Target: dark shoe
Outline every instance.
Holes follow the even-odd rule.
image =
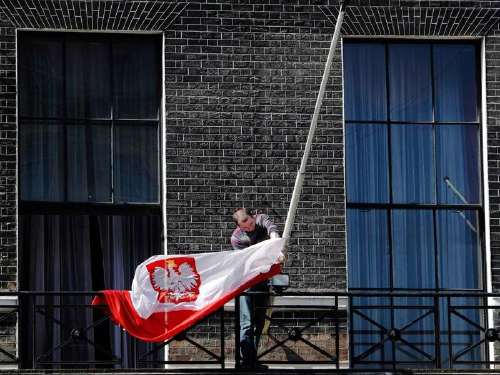
[[[257,363],[242,362],[239,368],[239,370],[248,371],[259,371],[259,372],[268,370],[268,366],[257,362]]]
[[[254,364],[254,370],[259,371],[266,371],[270,368],[266,365],[258,362]]]

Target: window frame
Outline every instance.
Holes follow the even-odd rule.
[[[446,291],[451,289],[440,287],[440,273],[439,268],[437,212],[441,210],[472,211],[476,212],[478,225],[477,232],[479,244],[477,249],[479,261],[479,269],[478,288],[458,289],[452,289],[456,291],[486,291],[488,286],[485,232],[485,202],[484,191],[485,187],[484,170],[483,140],[484,136],[482,104],[483,99],[481,63],[482,45],[481,40],[471,39],[440,39],[382,38],[369,38],[344,37],[342,43],[342,56],[344,56],[344,44],[359,44],[376,43],[384,45],[385,55],[385,78],[387,118],[383,121],[377,120],[347,120],[344,116],[344,136],[348,126],[358,124],[379,124],[387,126],[388,148],[387,152],[388,162],[388,195],[389,199],[388,203],[355,202],[349,201],[347,189],[347,173],[345,173],[345,194],[346,214],[348,209],[376,209],[385,211],[387,218],[389,261],[388,267],[390,271],[388,288],[353,287],[348,286],[348,290],[357,291],[377,290],[384,291]],[[391,128],[393,124],[406,125],[418,125],[433,126],[433,144],[434,176],[437,177],[436,146],[436,125],[473,125],[477,127],[478,141],[478,163],[477,167],[478,177],[479,202],[471,204],[442,204],[438,203],[437,189],[435,187],[435,203],[394,203],[392,187],[392,161]],[[391,120],[390,115],[389,52],[388,44],[427,44],[431,46],[430,50],[432,107],[432,121],[411,121]],[[392,211],[396,209],[417,210],[432,210],[433,219],[435,287],[430,289],[418,288],[402,288],[394,286],[394,275],[396,271],[394,267],[392,220]],[[434,65],[434,45],[442,45],[467,44],[475,47],[476,103],[476,121],[436,121],[436,111]],[[348,162],[344,152],[344,159],[346,172],[348,167]],[[346,247],[347,262],[349,265],[349,255]],[[346,136],[343,140],[346,144]]]
[[[18,149],[17,176],[18,174],[17,195],[20,214],[78,212],[84,214],[90,213],[109,214],[129,213],[140,214],[161,214],[161,201],[163,196],[162,171],[162,155],[163,151],[162,138],[163,113],[162,108],[162,68],[163,64],[162,47],[163,42],[161,33],[102,33],[55,31],[22,30],[17,33],[17,65],[19,70],[21,44],[40,37],[57,40],[62,43],[62,68],[64,73],[62,87],[63,105],[61,117],[52,118],[48,117],[22,116],[19,110],[20,100],[18,95],[16,104],[18,109],[17,128],[20,135],[24,123],[31,121],[39,123],[53,123],[63,127],[63,133],[64,141],[62,147],[64,169],[63,174],[63,201],[42,201],[22,199],[21,167],[22,163],[21,153]],[[158,78],[155,82],[155,90],[158,102],[157,118],[115,118],[113,109],[116,99],[113,88],[113,62],[112,47],[113,43],[127,42],[145,38],[149,39],[156,45],[157,69]],[[146,123],[148,127],[155,126],[157,137],[157,194],[155,202],[127,202],[116,200],[114,188],[115,181],[114,168],[114,138],[116,130],[121,124],[133,124]],[[69,117],[66,108],[67,97],[66,88],[66,45],[75,40],[89,42],[96,41],[106,43],[109,49],[108,59],[110,66],[109,70],[110,104],[110,118],[90,117]],[[68,201],[67,127],[73,125],[83,125],[87,131],[94,124],[108,127],[110,134],[110,201]],[[18,134],[18,139],[22,138]]]

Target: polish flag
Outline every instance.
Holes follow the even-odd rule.
[[[168,340],[217,310],[247,289],[281,272],[279,261],[284,245],[284,239],[271,239],[241,250],[173,256],[153,256],[138,266],[135,273],[131,291],[105,290],[95,297],[91,304],[104,306],[111,316],[112,320],[123,328],[131,335],[148,342],[162,342]]]

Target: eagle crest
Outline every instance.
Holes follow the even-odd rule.
[[[153,287],[158,293],[158,299],[160,302],[177,303],[192,301],[196,299],[199,293],[200,280],[200,276],[196,270],[195,264],[193,258],[170,258],[158,264],[151,265],[149,268],[151,281]]]

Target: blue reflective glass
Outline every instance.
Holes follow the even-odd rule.
[[[64,78],[63,69],[63,43],[48,37],[39,36],[34,40],[23,40],[19,47],[19,113],[21,116],[44,117],[62,117],[63,114],[64,102],[62,94]]]
[[[481,261],[479,255],[479,229],[477,213],[474,211],[439,210],[437,213],[437,231],[439,262],[440,288],[479,288],[480,272],[480,267]]]
[[[393,121],[432,121],[432,91],[430,57],[430,45],[424,44],[389,44],[389,65],[390,119]]]
[[[20,191],[22,200],[43,201],[64,201],[64,128],[61,124],[47,123],[23,123],[20,132]]]
[[[397,124],[391,126],[391,156],[393,200],[396,203],[435,203],[435,173],[433,153],[433,130],[432,126],[426,125],[405,125]]]
[[[458,44],[434,45],[434,70],[436,118],[439,121],[477,121],[477,104],[478,100],[477,91],[476,62],[476,46],[468,44],[466,45]]]
[[[480,202],[479,155],[478,127],[476,125],[438,125],[436,128],[436,149],[437,181],[438,203],[449,204],[475,204]]]
[[[66,78],[65,82],[66,96],[66,113],[68,118],[110,118],[111,110],[111,98],[110,75],[111,67],[109,63],[110,46],[104,42],[92,42],[86,41],[74,40],[66,44]]]
[[[111,202],[111,163],[110,159],[111,149],[111,129],[110,124],[90,125],[78,125],[72,124],[66,129],[67,139],[67,162],[68,168],[67,177],[67,197],[68,201],[84,202]]]
[[[388,148],[387,125],[363,124],[346,124],[346,174],[347,198],[349,202],[359,202],[382,203],[389,201],[388,178],[389,165],[388,162]]]
[[[435,288],[435,266],[434,243],[433,215],[431,210],[403,210],[397,209],[392,211],[392,233],[394,288]]]
[[[386,120],[387,116],[386,103],[387,99],[386,92],[386,72],[385,49],[384,44],[364,43],[346,43],[343,47],[343,53],[345,116],[346,120],[367,120],[371,121]]]
[[[131,38],[126,41],[118,41],[113,44],[113,67],[114,117],[122,119],[157,119],[159,115],[159,110],[160,86],[158,78],[160,73],[160,57],[158,54],[158,45],[156,41],[148,38],[139,38],[133,39]]]
[[[115,140],[113,152],[114,166],[114,194],[115,202],[130,202],[155,203],[159,201],[159,181],[158,174],[159,170],[158,151],[158,129],[156,125],[147,125],[144,123],[135,123],[132,125],[123,125],[115,126],[114,131],[114,140]]]
[[[348,257],[349,288],[385,288],[389,287],[389,243],[387,223],[387,211],[383,210],[369,210],[347,209],[347,235]]]

